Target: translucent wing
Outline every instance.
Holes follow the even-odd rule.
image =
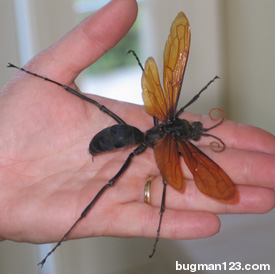
[[[177,16],[172,24],[170,31],[170,34],[166,43],[164,54],[164,68],[163,77],[165,94],[166,102],[168,109],[168,115],[167,119],[173,119],[175,114],[180,93],[184,74],[189,52],[191,35],[189,23],[187,18],[183,12],[180,12]]]
[[[142,77],[142,88],[143,90],[142,95],[144,103],[145,110],[149,115],[154,116],[161,120],[162,122],[165,121],[167,114],[167,108],[163,91],[160,82],[158,70],[157,66],[153,58],[149,57],[146,62]]]
[[[168,184],[177,190],[183,190],[183,178],[182,171],[180,165],[180,156],[179,158],[177,143],[172,135],[168,135],[159,141],[158,141],[154,148],[155,156],[158,167],[163,178]]]
[[[170,30],[170,34],[166,43],[164,54],[164,86],[165,94],[163,91],[160,83],[158,70],[155,62],[152,57],[148,58],[145,64],[145,68],[142,77],[142,86],[143,92],[142,94],[146,113],[156,117],[163,122],[163,121],[172,119],[174,117],[180,92],[189,50],[190,42],[190,32],[189,23],[184,13],[180,12],[173,22]]]
[[[181,153],[182,154],[186,164],[190,170],[194,177],[196,185],[200,191],[206,195],[216,199],[226,201],[233,200],[236,194],[236,190],[234,184],[226,173],[213,161],[194,145],[188,141],[177,141],[178,148]]]

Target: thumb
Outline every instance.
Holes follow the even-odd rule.
[[[88,17],[53,45],[36,56],[27,64],[26,68],[49,77],[53,77],[64,83],[71,83],[77,76],[80,72],[93,63],[119,42],[126,34],[134,22],[137,14],[137,4],[135,0],[115,0],[111,1],[101,9]]]

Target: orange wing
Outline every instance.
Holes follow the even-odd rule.
[[[166,96],[166,100],[168,104],[169,114],[169,120],[174,118],[181,89],[184,73],[188,57],[189,52],[191,35],[189,23],[187,18],[183,12],[180,12],[177,16],[172,24],[169,36],[165,46],[164,55],[164,70],[163,74],[164,88]]]
[[[142,95],[144,103],[145,110],[149,115],[154,116],[161,120],[162,122],[166,120],[167,115],[168,111],[165,98],[160,82],[158,70],[157,66],[153,58],[149,57],[145,64],[145,68],[142,75],[142,91],[143,89]]]
[[[183,190],[183,183],[184,177],[183,179],[182,171],[180,165],[180,159],[178,151],[177,143],[172,135],[168,135],[160,140],[154,147],[154,151],[157,165],[160,171],[162,178],[171,186],[177,190]]]
[[[188,141],[181,141],[177,140],[177,145],[184,159],[186,164],[190,170],[194,177],[196,185],[200,191],[206,195],[218,200],[229,201],[234,199],[236,194],[236,190],[234,184],[226,173],[213,161],[194,145]]]
[[[173,22],[170,30],[170,34],[166,43],[164,54],[164,86],[165,94],[162,89],[159,78],[159,73],[155,62],[152,57],[148,58],[145,64],[145,68],[142,77],[142,86],[143,92],[142,94],[146,113],[156,117],[163,122],[163,121],[173,119],[175,114],[178,100],[180,93],[183,77],[188,56],[190,44],[190,29],[188,20],[183,12],[180,12]]]

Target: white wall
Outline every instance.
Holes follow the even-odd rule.
[[[12,61],[17,62],[19,61],[19,56],[18,43],[16,35],[16,28],[14,14],[14,7],[12,1],[0,1],[0,35],[1,39],[0,66],[0,86],[2,87],[7,81],[7,80],[11,78],[14,73],[6,68],[7,63]]]
[[[275,134],[275,128],[274,119],[275,113],[274,107],[275,97],[275,81],[274,77],[275,69],[275,37],[274,33],[275,27],[275,1],[271,0],[265,0],[261,1],[253,0],[243,0],[239,1],[226,1],[226,42],[227,67],[228,95],[227,94],[230,116],[233,120],[258,126]]]

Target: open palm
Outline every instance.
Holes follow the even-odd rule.
[[[1,177],[0,206],[1,217],[0,228],[0,238],[38,243],[57,241],[62,237],[97,193],[120,169],[133,147],[97,156],[93,159],[88,150],[89,143],[93,136],[105,127],[116,123],[113,119],[100,111],[97,107],[67,92],[63,89],[50,83],[24,73],[20,71],[3,89],[0,95],[0,115],[1,145],[0,170]],[[275,183],[274,165],[275,143],[274,136],[259,129],[226,121],[223,125],[213,130],[213,134],[222,137],[228,148],[222,153],[215,153],[208,148],[209,140],[202,140],[199,144],[205,152],[224,169],[238,186],[239,202],[233,205],[221,204],[206,197],[197,190],[188,169],[183,165],[183,170],[187,180],[187,187],[184,195],[170,188],[167,191],[166,210],[161,233],[162,238],[192,238],[205,237],[215,234],[219,229],[220,224],[216,213],[260,213],[273,209],[275,201],[274,191]],[[87,216],[71,234],[71,238],[105,235],[127,237],[133,236],[155,237],[158,222],[162,188],[161,178],[155,163],[152,149],[148,148],[142,155],[133,158],[133,163],[113,188],[109,189],[98,201]],[[136,17],[136,2],[128,1],[114,1],[92,16],[88,18],[53,46],[36,56],[25,68],[76,89],[74,82],[76,76],[118,42],[128,30]],[[139,128],[143,131],[152,127],[152,118],[147,115],[141,106],[128,104],[93,96],[91,97],[110,109],[126,122]],[[144,185],[149,175],[157,175],[152,185],[152,206],[143,203]],[[201,120],[206,128],[214,123],[207,117],[183,113],[184,118],[192,120]]]

